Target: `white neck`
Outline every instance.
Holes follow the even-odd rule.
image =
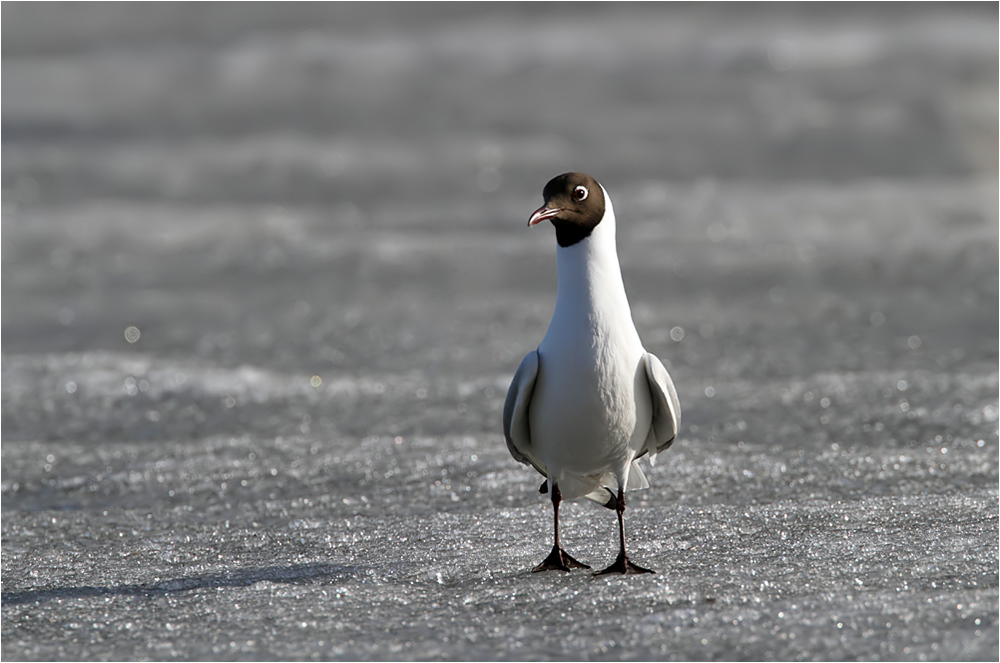
[[[605,190],[605,214],[601,222],[595,227],[590,236],[568,247],[557,246],[557,263],[558,285],[556,304],[549,332],[560,330],[575,330],[586,333],[629,333],[638,343],[638,337],[632,322],[631,313],[621,274],[616,245],[616,219],[610,197]]]

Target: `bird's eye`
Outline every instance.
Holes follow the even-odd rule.
[[[589,195],[589,192],[587,188],[583,186],[577,186],[573,191],[573,195],[574,199],[578,201],[582,201],[586,200]]]

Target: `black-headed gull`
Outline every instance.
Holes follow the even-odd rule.
[[[616,561],[599,573],[653,573],[630,561],[626,553],[623,520],[626,489],[646,488],[649,484],[635,459],[666,450],[674,440],[680,425],[680,406],[675,387],[660,359],[645,350],[633,322],[616,251],[616,219],[608,192],[593,177],[580,173],[567,173],[550,180],[543,189],[544,204],[529,217],[529,227],[549,219],[556,230],[558,286],[555,309],[547,332],[539,347],[523,359],[511,383],[504,406],[503,420],[506,443],[514,459],[530,465],[547,478],[540,490],[551,494],[554,513],[554,545],[551,554],[533,570],[591,568],[565,553],[559,539],[559,501],[586,497],[617,511],[620,547]]]

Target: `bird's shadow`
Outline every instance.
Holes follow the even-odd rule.
[[[346,578],[358,574],[363,567],[329,564],[312,564],[306,565],[277,566],[251,569],[242,569],[226,572],[184,577],[143,584],[108,586],[57,587],[46,589],[36,589],[17,592],[3,592],[0,596],[0,604],[13,605],[43,602],[58,598],[81,598],[103,596],[135,596],[152,597],[204,588],[231,587],[245,587],[264,581],[291,584],[301,584],[317,578],[331,579]]]

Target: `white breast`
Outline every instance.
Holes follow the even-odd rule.
[[[559,481],[565,476],[587,477],[611,472],[617,475],[629,464],[646,439],[651,421],[651,401],[641,360],[645,352],[633,323],[616,253],[614,212],[606,192],[606,215],[588,238],[572,246],[557,248],[558,291],[555,311],[546,336],[539,347],[540,366],[529,415],[533,453],[545,465],[549,475]]]

